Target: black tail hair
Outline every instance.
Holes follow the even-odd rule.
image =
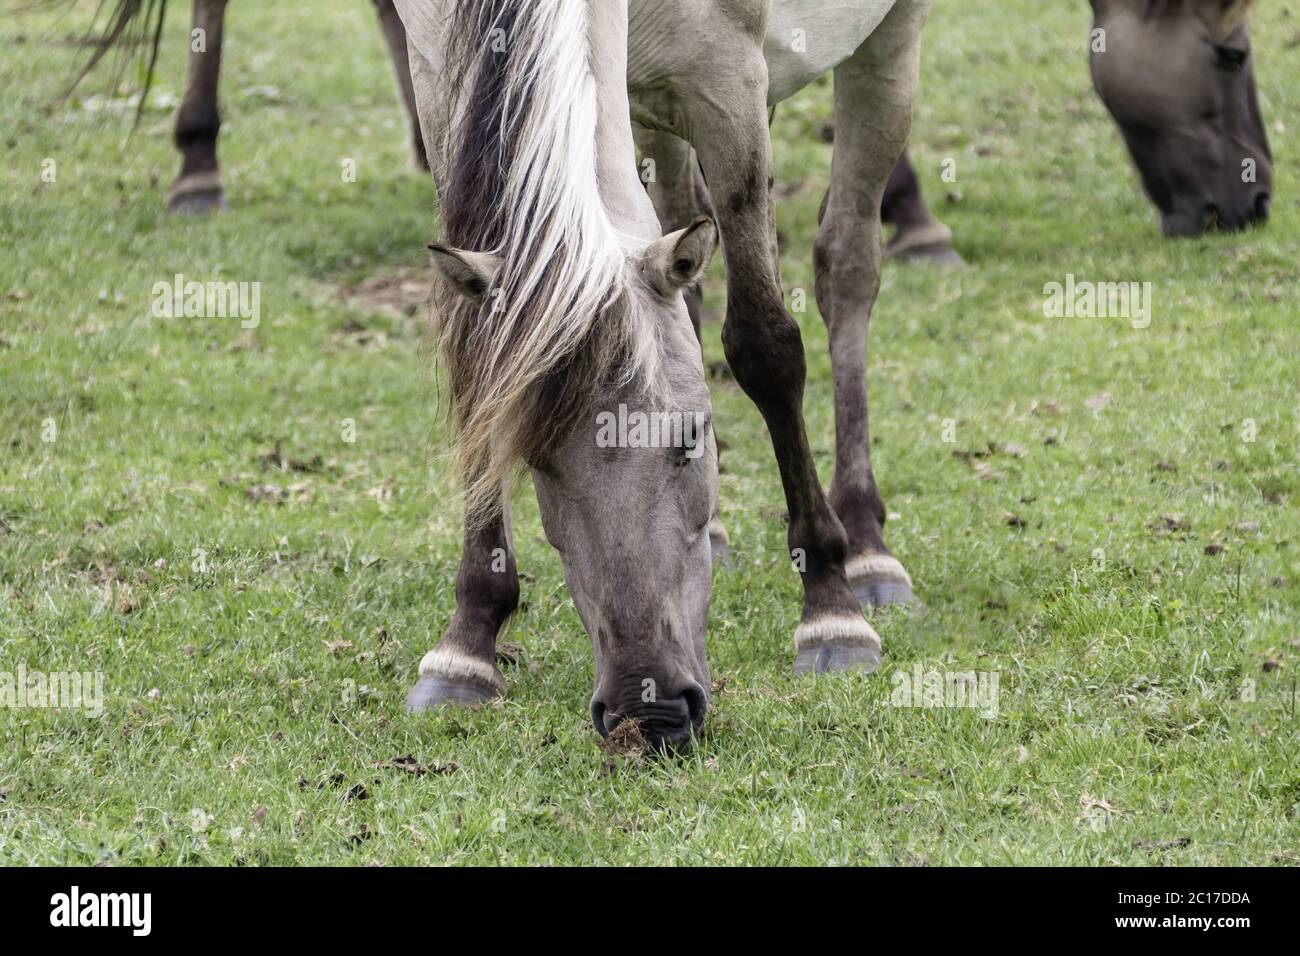
[[[167,0],[99,0],[94,16],[85,34],[85,45],[91,52],[62,96],[65,102],[83,81],[108,54],[116,50],[120,53],[115,70],[115,84],[129,64],[131,49],[142,47],[141,61],[144,68],[144,84],[133,127],[139,125],[152,84],[165,20]],[[77,0],[47,0],[35,6],[73,5]]]

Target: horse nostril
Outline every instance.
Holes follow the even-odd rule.
[[[1269,216],[1271,197],[1267,190],[1258,194],[1255,199],[1253,217],[1257,221],[1265,221]]]
[[[702,726],[708,707],[708,696],[699,684],[693,683],[682,691],[682,697],[687,705],[690,723],[697,731]]]
[[[606,727],[605,723],[606,707],[604,703],[598,699],[594,698],[591,703],[591,717],[595,728],[602,738],[607,737],[611,729]]]

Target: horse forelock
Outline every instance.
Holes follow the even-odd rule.
[[[1138,0],[1137,5],[1143,19],[1151,20],[1190,13],[1202,16],[1216,41],[1225,39],[1247,20],[1256,6],[1256,0],[1224,0],[1213,7],[1208,7],[1197,0]]]
[[[503,264],[481,305],[444,291],[436,308],[442,354],[448,373],[456,434],[457,461],[464,478],[470,519],[491,515],[499,505],[498,492],[518,463],[541,463],[586,410],[610,389],[655,381],[656,336],[637,322],[630,303],[622,242],[601,201],[596,174],[596,88],[589,61],[586,0],[465,0],[457,4],[447,58],[450,80],[460,97],[450,143],[451,164],[442,205],[446,241],[457,247],[499,255]]]

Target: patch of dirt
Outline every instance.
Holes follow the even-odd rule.
[[[395,769],[414,776],[421,776],[426,774],[445,775],[457,772],[460,768],[456,762],[421,764],[412,755],[404,755],[372,764],[377,768],[388,768]]]
[[[273,449],[258,456],[258,460],[264,469],[277,470],[282,472],[291,471],[314,473],[323,470],[323,457],[318,454],[307,460],[296,459],[284,453],[281,440],[277,440]]]
[[[1190,535],[1192,524],[1179,514],[1171,513],[1163,516],[1147,524],[1147,528],[1155,538],[1171,538],[1178,541],[1186,541]]]
[[[397,318],[412,318],[420,314],[431,293],[433,282],[432,270],[428,267],[400,267],[376,273],[355,284],[343,282],[327,283],[326,287],[334,298],[363,313],[389,316]]]
[[[1150,851],[1159,850],[1181,848],[1185,847],[1191,844],[1191,839],[1187,837],[1179,837],[1179,838],[1155,840],[1148,839],[1144,840],[1141,839],[1132,841],[1133,848],[1145,849]]]

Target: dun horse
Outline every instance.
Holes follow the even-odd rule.
[[[504,487],[516,462],[531,469],[546,534],[562,556],[565,578],[595,649],[594,725],[601,734],[634,717],[652,742],[684,743],[704,719],[710,686],[705,650],[712,534],[718,535],[716,449],[706,424],[702,456],[685,448],[597,447],[593,418],[609,408],[683,411],[709,421],[709,399],[697,341],[682,295],[704,269],[715,240],[714,220],[698,217],[666,235],[638,173],[630,114],[668,183],[694,148],[721,235],[729,296],[722,341],[734,376],[767,421],[789,511],[788,546],[804,583],[802,609],[793,635],[796,672],[871,669],[880,660],[880,642],[859,604],[910,599],[910,579],[883,541],[884,508],[870,467],[865,382],[866,328],[882,265],[879,212],[884,186],[908,136],[927,0],[864,0],[828,11],[819,4],[681,0],[469,0],[459,3],[396,1],[407,32],[417,105],[444,212],[445,243],[433,247],[447,290],[437,307],[470,502],[456,613],[441,643],[424,658],[411,705],[498,697],[506,689],[494,662],[494,642],[519,593],[513,561],[496,571],[492,555],[512,554]],[[805,362],[798,326],[786,309],[777,265],[768,110],[831,68],[835,70],[835,142],[831,184],[816,245],[818,303],[830,329],[837,426],[836,472],[828,497],[814,468],[802,414]]]

